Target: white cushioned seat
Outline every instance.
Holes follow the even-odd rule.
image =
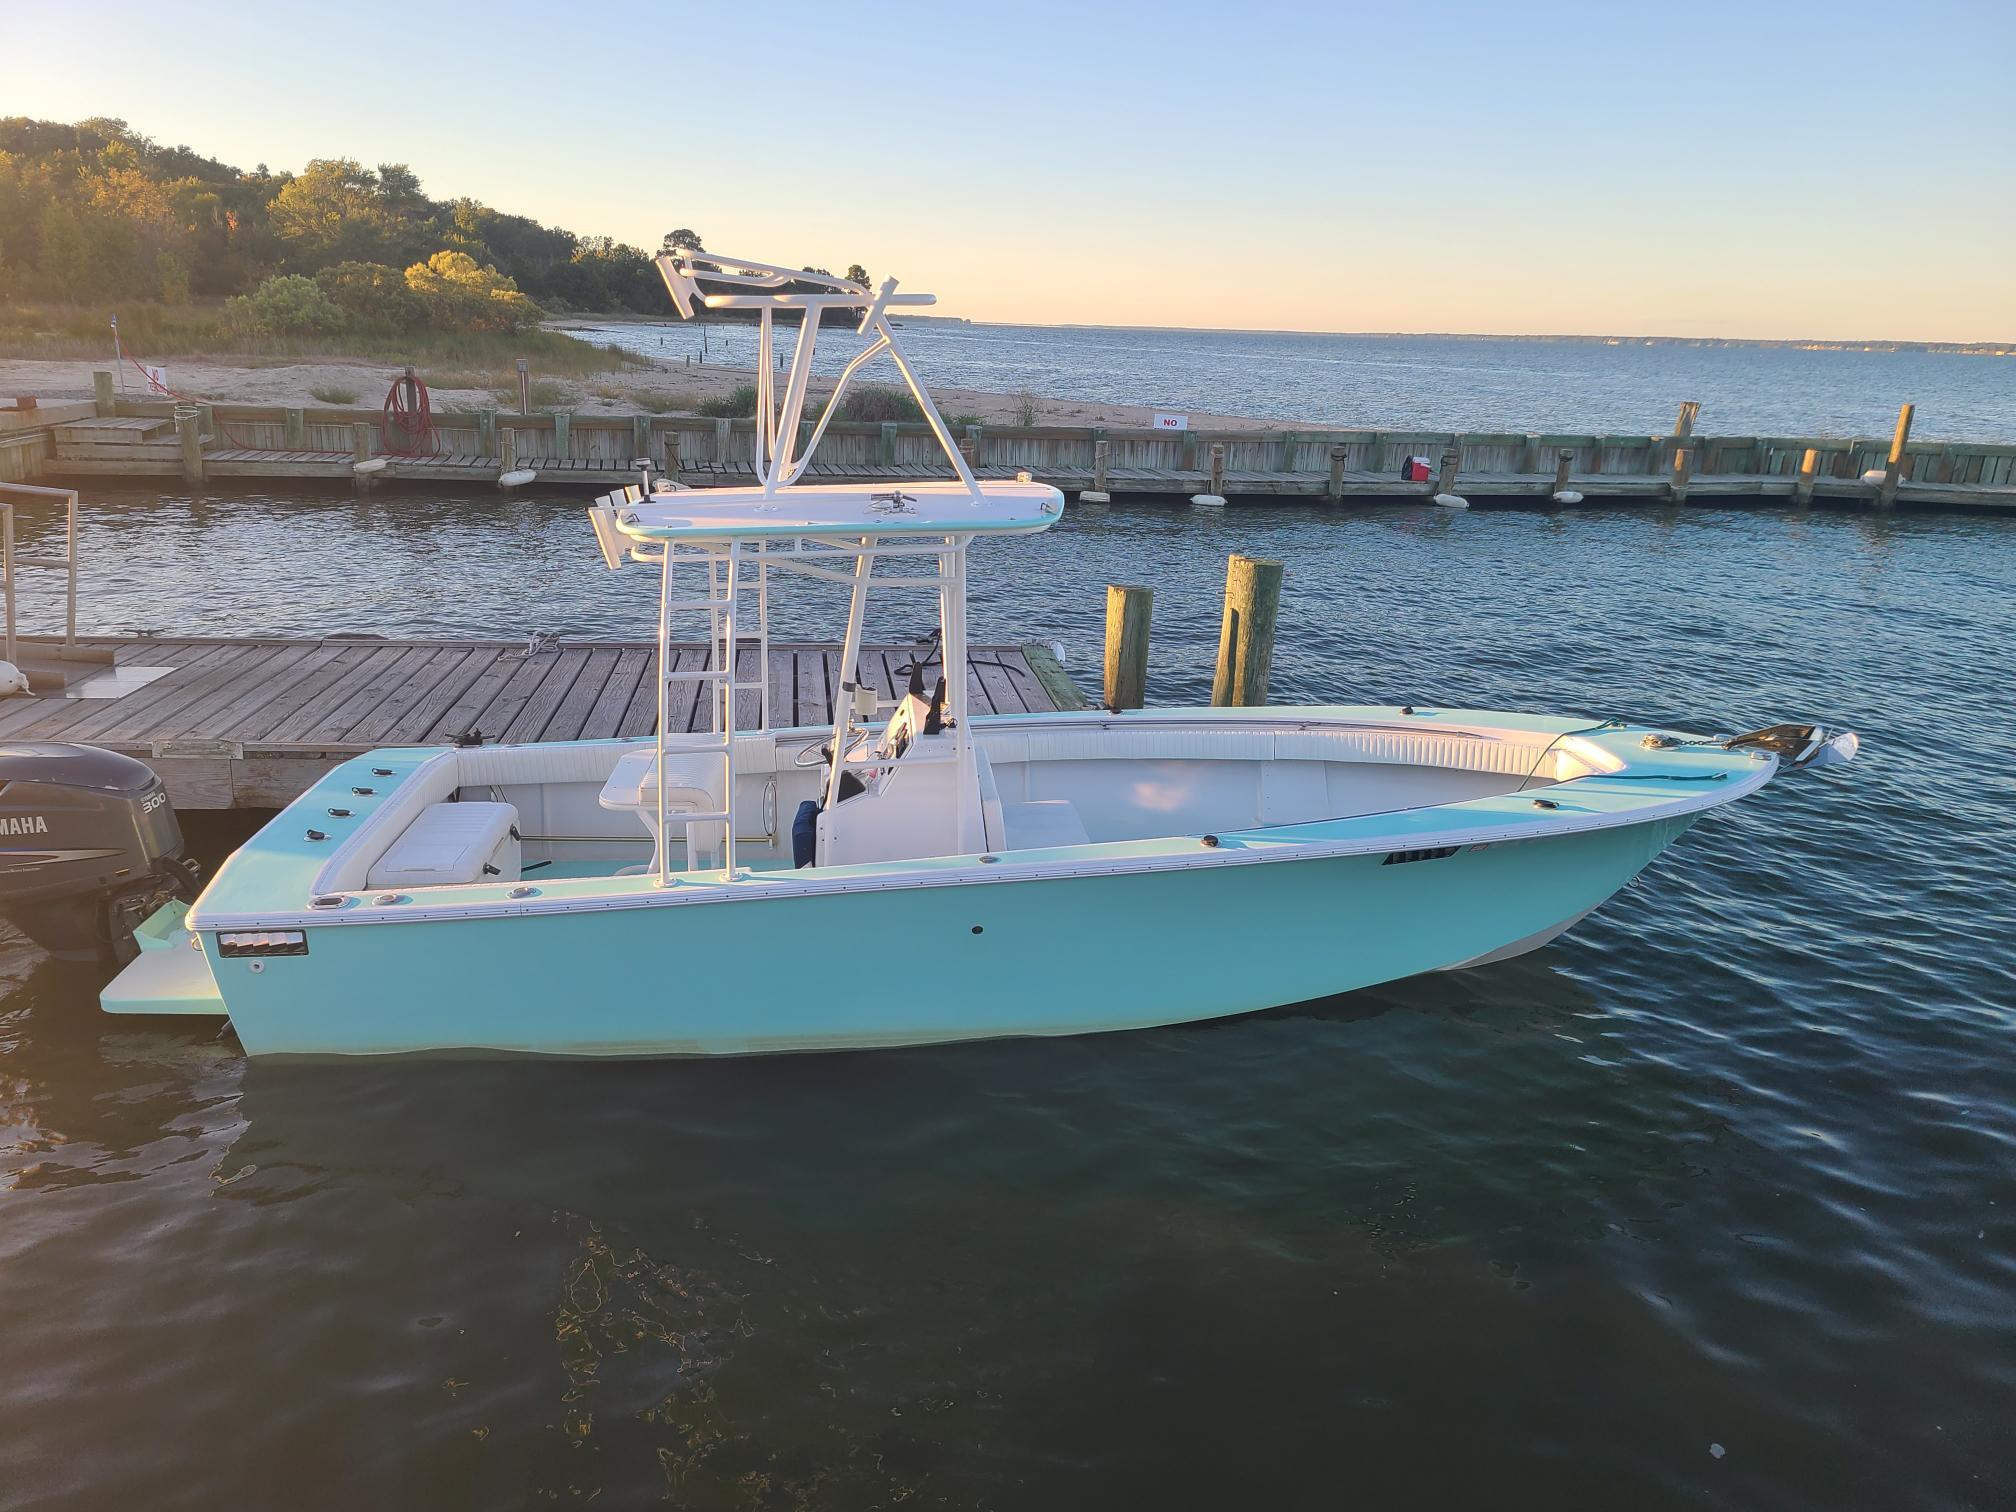
[[[429,887],[498,880],[517,881],[521,874],[521,849],[516,829],[517,811],[511,804],[488,802],[440,802],[425,807],[370,868],[366,886],[373,888]]]

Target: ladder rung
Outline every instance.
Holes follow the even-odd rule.
[[[704,598],[673,600],[666,604],[665,608],[670,611],[722,610],[727,608],[731,601],[728,597],[718,599]]]
[[[668,682],[699,681],[723,681],[731,675],[724,670],[705,670],[707,671],[677,672],[665,674],[664,681]]]
[[[711,822],[725,822],[732,817],[728,812],[691,812],[680,810],[669,810],[666,816],[668,822],[690,823]]]
[[[71,565],[69,557],[59,557],[23,554],[17,552],[12,559],[17,566],[25,566],[68,569]]]

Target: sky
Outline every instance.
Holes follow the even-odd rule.
[[[103,115],[236,164],[296,169],[315,156],[408,163],[435,197],[467,196],[576,231],[654,248],[665,231],[689,226],[713,249],[791,265],[864,266],[940,297],[939,313],[1000,321],[1289,329],[2016,341],[2016,95],[2004,77],[2016,38],[2016,0],[1863,3],[1426,0],[1410,4],[1189,3],[747,4],[543,3],[245,4],[101,0],[87,8],[0,0],[0,113],[69,121]]]

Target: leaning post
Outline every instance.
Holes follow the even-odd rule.
[[[1687,501],[1693,463],[1693,449],[1688,446],[1680,446],[1675,450],[1669,490],[1669,495],[1673,503],[1683,504]]]
[[[1214,678],[1212,706],[1251,707],[1265,705],[1284,568],[1282,562],[1235,554],[1229,558],[1220,645]]]
[[[1894,505],[1916,405],[1908,403],[1901,406],[1896,427],[1878,493],[1877,504],[1880,509],[1889,509]]]
[[[1113,712],[1144,706],[1153,589],[1135,585],[1109,585],[1107,592],[1103,704]]]

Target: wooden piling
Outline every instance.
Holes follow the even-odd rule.
[[[1445,447],[1441,458],[1436,491],[1438,495],[1455,495],[1461,455],[1461,445],[1453,443]]]
[[[1693,462],[1693,447],[1681,446],[1675,449],[1672,471],[1668,489],[1671,500],[1677,504],[1683,504],[1687,501]]]
[[[200,411],[190,406],[178,406],[173,413],[174,424],[180,448],[182,471],[185,481],[199,484],[205,481]]]
[[[288,407],[285,412],[283,427],[283,445],[289,450],[306,450],[306,431],[305,410],[300,407]]]
[[[486,458],[498,454],[498,440],[497,411],[493,409],[481,409],[477,415],[477,453]]]
[[[1108,493],[1108,471],[1110,447],[1108,442],[1103,436],[1094,441],[1093,450],[1092,490],[1102,494]]]
[[[106,371],[94,371],[93,376],[95,411],[99,418],[114,418],[117,413],[117,400],[113,373]]]
[[[1901,406],[1892,442],[1879,488],[1877,502],[1878,508],[1889,509],[1894,505],[1916,405],[1908,403]]]
[[[563,462],[571,456],[571,413],[562,411],[552,415],[554,434],[554,456]]]
[[[1284,568],[1281,562],[1235,554],[1229,558],[1220,645],[1212,693],[1212,706],[1251,707],[1265,705]]]
[[[1144,706],[1153,591],[1149,587],[1133,585],[1109,585],[1107,590],[1103,706],[1114,712]]]
[[[372,429],[369,424],[360,422],[352,425],[353,441],[353,465],[352,478],[354,491],[362,495],[369,490],[374,480],[371,469],[361,469],[361,465],[371,460],[373,445]]]
[[[1209,492],[1213,495],[1224,498],[1225,457],[1226,448],[1224,442],[1211,442],[1210,447],[1210,481]]]
[[[1332,444],[1329,449],[1329,473],[1327,487],[1327,497],[1331,503],[1341,502],[1343,495],[1346,456],[1347,448],[1341,444]]]
[[[897,422],[881,422],[877,446],[877,465],[886,467],[896,465]]]
[[[1818,448],[1809,447],[1804,450],[1795,485],[1795,501],[1800,507],[1810,506],[1814,495],[1819,455]]]
[[[675,430],[668,430],[662,433],[664,452],[660,467],[661,474],[675,482],[679,481],[681,462],[681,446],[680,433]]]
[[[632,416],[632,461],[647,460],[651,459],[650,442],[650,416],[642,414]]]
[[[715,420],[714,435],[714,453],[711,460],[717,463],[728,462],[731,446],[731,434],[732,420],[725,418]]]
[[[499,428],[498,441],[498,453],[500,461],[500,473],[507,473],[517,470],[517,431],[515,427],[507,425]]]
[[[1553,485],[1551,492],[1556,495],[1568,489],[1575,452],[1568,448],[1557,449],[1556,464]]]

